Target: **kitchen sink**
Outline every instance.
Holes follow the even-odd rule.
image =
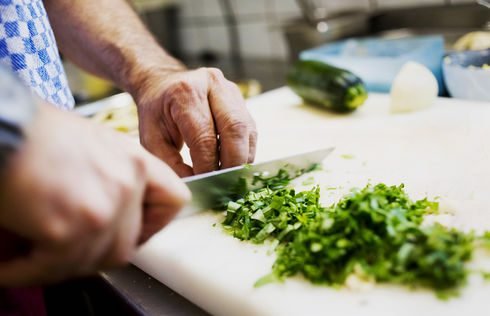
[[[482,30],[490,30],[490,10],[476,4],[459,4],[461,5],[433,6],[385,10],[378,10],[371,12],[346,12],[313,22],[302,19],[291,20],[282,27],[287,40],[291,59],[295,61],[301,51],[329,42],[350,37],[381,36],[387,38],[398,38],[416,35],[424,35],[439,34],[444,36],[447,48],[450,49],[456,40],[468,32]]]

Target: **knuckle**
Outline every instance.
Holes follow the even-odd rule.
[[[197,106],[204,104],[207,99],[207,91],[202,85],[188,81],[180,81],[167,88],[164,95],[163,104],[165,105],[162,109],[166,115],[168,114],[176,120],[185,119],[185,118],[193,115],[193,110],[195,110]]]
[[[220,69],[216,68],[206,68],[206,72],[207,71],[210,78],[214,81],[219,81],[223,79],[224,79],[224,75],[222,71]]]
[[[189,82],[185,80],[181,79],[170,86],[167,90],[168,93],[173,96],[177,96],[185,94],[190,94],[194,91],[193,85]]]
[[[117,175],[114,175],[114,186],[116,195],[115,198],[119,201],[124,201],[131,196],[138,184],[138,179],[145,176],[144,171],[145,173],[146,168],[145,163],[142,157],[137,155],[133,155],[129,161],[128,170]],[[110,202],[107,203],[111,204]]]
[[[225,132],[229,134],[230,136],[235,137],[243,137],[243,136],[248,134],[249,127],[247,123],[242,120],[237,119],[233,119],[228,122],[223,130]]]
[[[120,179],[117,184],[117,189],[118,193],[117,196],[120,201],[123,201],[131,195],[134,189],[134,184],[132,180],[128,177],[125,179]]]
[[[250,137],[253,142],[256,142],[258,138],[258,132],[256,128],[254,128],[250,130]]]
[[[83,208],[84,219],[85,225],[90,232],[101,232],[106,230],[111,224],[115,216],[115,212],[108,202],[104,203],[101,203],[97,206],[87,206]]]
[[[250,133],[256,136],[258,136],[258,130],[255,122],[252,118],[251,120],[250,125]]]
[[[240,98],[243,102],[243,104],[245,103],[243,99],[242,94],[238,86],[238,85],[231,81],[228,81],[228,88],[235,94],[240,96]]]
[[[205,168],[197,172],[204,172],[214,170],[214,169],[218,163],[218,141],[215,135],[204,135],[204,134],[197,137],[193,143],[189,146],[191,155],[193,162],[199,162],[201,167],[198,168]]]
[[[248,118],[247,123],[248,121],[249,132],[257,134],[258,133],[257,126],[255,121],[252,117],[249,112],[246,112],[246,117]]]
[[[49,221],[44,221],[41,228],[42,233],[46,241],[51,244],[62,244],[66,243],[69,239],[70,234],[70,230],[68,229],[68,225],[63,219],[58,218],[54,219],[50,219]]]
[[[189,144],[191,148],[195,148],[203,150],[212,150],[216,149],[217,145],[217,140],[216,136],[211,134],[205,133],[199,133],[197,137]]]

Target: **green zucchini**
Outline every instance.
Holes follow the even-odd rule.
[[[287,79],[287,85],[307,103],[323,107],[336,112],[344,113],[353,111],[363,104],[367,98],[367,91],[364,84],[361,79],[349,71],[335,67],[319,61],[303,60],[296,63],[289,72]]]

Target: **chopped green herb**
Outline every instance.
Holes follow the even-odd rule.
[[[376,281],[406,284],[413,286],[425,286],[441,291],[452,289],[465,283],[467,272],[463,263],[471,259],[472,249],[472,236],[464,234],[453,229],[448,229],[438,224],[426,228],[421,226],[424,214],[437,212],[437,203],[424,200],[412,202],[401,187],[380,185],[368,186],[360,191],[353,192],[338,203],[320,212],[298,230],[289,243],[282,244],[278,249],[278,257],[272,270],[280,277],[301,274],[314,283],[322,283],[332,285],[341,285],[354,271],[354,267],[360,266],[367,275],[374,277]],[[322,207],[315,206],[319,211]]]
[[[306,168],[306,169],[301,172],[303,173],[307,173],[315,171],[319,171],[323,169],[323,168],[322,164],[318,163],[316,163],[312,164],[309,168]]]
[[[251,191],[243,198],[229,204],[223,224],[228,232],[235,237],[244,240],[250,240],[256,243],[260,243],[269,237],[275,237],[280,240],[286,239],[291,232],[300,228],[302,223],[304,223],[318,211],[314,208],[318,206],[319,192],[319,188],[317,187],[311,191],[296,193],[294,189],[288,188],[283,188],[278,190],[274,190],[267,188]]]
[[[483,278],[487,281],[490,281],[490,272],[483,271],[482,274]]]
[[[261,287],[268,284],[275,283],[281,280],[273,272],[262,277],[258,280],[255,282],[254,287],[256,288]]]
[[[291,180],[307,172],[320,169],[321,165],[317,164],[312,164],[310,167],[298,170],[292,166],[287,166],[288,168],[280,169],[276,175],[268,176],[265,174],[255,174],[251,180],[244,177],[240,177],[237,182],[233,185],[225,192],[221,192],[219,198],[214,201],[213,205],[209,205],[209,209],[222,210],[226,210],[230,201],[235,201],[244,197],[249,191],[253,191],[259,188],[268,188],[275,190],[283,188],[289,184]],[[244,168],[247,169],[251,168],[251,165],[245,165]]]
[[[277,256],[272,273],[257,281],[255,287],[296,275],[302,275],[313,283],[335,286],[343,285],[349,276],[362,274],[363,278],[381,282],[402,284],[412,287],[420,286],[434,289],[441,298],[453,296],[466,281],[469,271],[465,264],[470,260],[475,246],[473,234],[469,234],[437,224],[423,226],[424,215],[438,213],[439,203],[425,199],[414,201],[409,198],[403,186],[369,185],[360,190],[354,190],[335,204],[328,207],[320,206],[320,190],[318,186],[306,191],[298,192],[288,186],[292,176],[283,170],[274,177],[256,176],[253,184],[262,183],[263,187],[250,191],[240,198],[228,204],[223,225],[226,231],[237,238],[261,244],[267,239],[272,240]],[[490,232],[481,238],[490,246]]]
[[[340,157],[343,159],[349,160],[354,159],[354,156],[350,154],[342,154]]]
[[[311,185],[315,183],[315,179],[312,177],[310,177],[306,179],[302,182],[302,185],[306,186]]]
[[[490,250],[490,231],[486,231],[488,232],[485,232],[481,238],[483,245],[486,249]]]
[[[292,178],[297,176],[291,176],[289,172],[284,169],[280,169],[277,174],[278,175],[268,177],[261,174],[255,175],[252,181],[252,185],[261,185],[262,187],[269,188],[273,190],[279,189],[283,188],[289,184]]]

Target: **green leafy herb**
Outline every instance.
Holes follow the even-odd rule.
[[[296,177],[296,175],[292,175],[285,169],[280,169],[276,175],[267,177],[262,174],[255,175],[252,181],[252,185],[256,186],[260,186],[274,190],[280,189],[286,187],[290,182],[292,178]]]
[[[433,288],[442,299],[454,295],[459,287],[465,284],[469,271],[464,264],[472,258],[475,236],[436,224],[429,226],[422,226],[425,215],[438,213],[438,203],[425,199],[414,201],[409,198],[403,186],[369,185],[361,190],[355,190],[333,205],[324,208],[320,204],[320,190],[317,186],[308,191],[298,192],[288,186],[292,177],[287,171],[280,171],[275,177],[256,176],[253,184],[261,183],[264,187],[250,191],[237,200],[228,203],[223,224],[226,231],[238,239],[261,243],[268,239],[274,240],[277,257],[272,269],[272,273],[257,281],[256,287],[295,275],[302,275],[313,283],[337,286],[344,284],[350,275],[359,275],[376,281]],[[490,232],[485,238],[490,245]]]
[[[350,154],[342,154],[340,157],[343,159],[349,160],[354,159],[354,156]]]
[[[271,273],[262,277],[258,280],[255,282],[254,287],[256,288],[261,287],[268,284],[275,283],[279,282],[280,280],[275,273]]]
[[[467,272],[463,263],[471,259],[472,247],[472,237],[437,224],[426,228],[421,226],[424,214],[437,212],[437,203],[423,200],[413,202],[408,197],[401,186],[389,187],[383,184],[369,186],[346,197],[338,203],[321,212],[298,230],[290,242],[283,244],[278,249],[278,257],[273,269],[279,277],[301,274],[314,283],[323,283],[333,285],[343,284],[348,276],[354,273],[354,268],[360,266],[364,272],[378,281],[430,287],[441,291],[457,287],[465,283]]]
[[[482,276],[486,281],[490,281],[490,272],[482,271],[481,274],[482,272]]]
[[[270,237],[274,237],[280,240],[286,239],[292,232],[299,229],[303,223],[305,223],[319,211],[315,207],[319,207],[318,200],[320,195],[318,187],[310,191],[296,193],[294,189],[288,188],[273,190],[268,187],[250,192],[239,200],[230,202],[227,207],[226,216],[223,224],[226,230],[233,236],[242,240],[250,240],[256,243],[260,243]]]
[[[315,184],[315,179],[312,177],[310,177],[308,178],[302,182],[302,185],[306,186],[310,185]]]
[[[490,231],[485,232],[482,236],[481,239],[481,240],[483,244],[483,245],[486,249],[490,250]]]
[[[229,202],[241,199],[249,192],[262,188],[269,188],[272,190],[277,190],[286,187],[291,181],[293,179],[307,172],[318,170],[319,166],[318,164],[312,164],[309,168],[299,170],[290,165],[286,170],[286,168],[280,169],[276,175],[268,176],[264,174],[256,174],[250,179],[241,176],[236,183],[228,188],[225,192],[221,192],[219,199],[215,200],[215,205],[210,206],[211,209],[214,209],[219,211],[227,209]],[[244,169],[250,169],[252,165],[245,165]]]

